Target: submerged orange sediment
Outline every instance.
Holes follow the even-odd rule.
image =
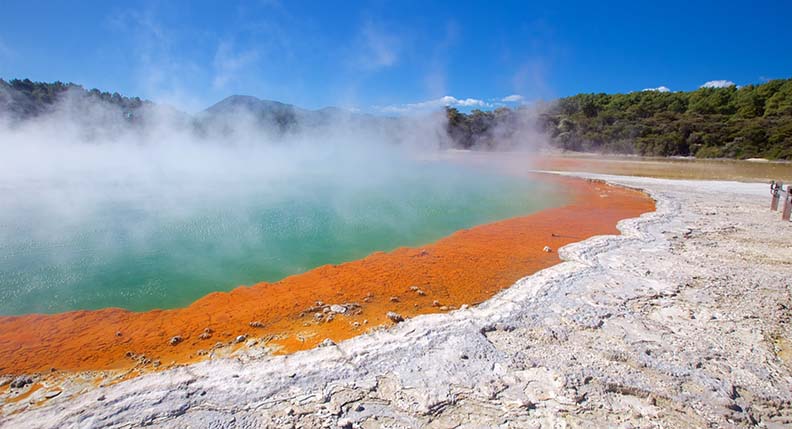
[[[0,374],[49,372],[51,368],[66,371],[129,369],[141,365],[141,359],[149,368],[156,360],[163,364],[192,362],[203,359],[204,353],[219,344],[231,348],[239,335],[263,339],[283,354],[311,348],[328,338],[337,341],[352,337],[380,324],[391,324],[386,314],[391,311],[406,317],[437,312],[483,301],[522,277],[559,262],[557,253],[542,251],[546,245],[553,249],[596,235],[617,233],[616,222],[654,210],[654,202],[642,192],[576,179],[555,179],[573,196],[571,204],[534,214],[470,228],[420,248],[400,248],[388,253],[378,252],[362,259],[334,266],[328,265],[272,283],[262,283],[207,295],[185,308],[137,312],[113,308],[94,311],[78,311],[59,314],[0,317]],[[342,314],[336,313],[330,321],[317,302],[346,305],[350,310]]]

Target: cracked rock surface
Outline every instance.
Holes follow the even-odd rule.
[[[343,342],[287,356],[242,357],[219,359],[156,373],[88,392],[68,400],[55,397],[48,405],[0,418],[0,427],[130,427],[134,426],[240,428],[273,427],[391,428],[564,427],[789,427],[792,423],[792,225],[769,210],[768,185],[584,175],[647,190],[657,201],[657,211],[619,223],[623,236],[598,236],[557,250],[565,262],[525,278],[479,306],[449,313],[422,316]]]

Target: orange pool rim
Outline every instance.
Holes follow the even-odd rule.
[[[327,265],[272,283],[262,283],[210,294],[183,308],[137,312],[114,308],[91,311],[75,311],[49,315],[36,314],[0,317],[0,375],[132,369],[151,370],[205,359],[214,350],[242,347],[250,339],[273,348],[278,353],[289,353],[314,347],[326,338],[337,342],[360,334],[378,325],[394,323],[385,315],[390,311],[407,318],[422,314],[446,311],[463,305],[480,303],[525,276],[560,262],[556,248],[597,235],[618,233],[616,222],[654,210],[654,201],[642,192],[581,179],[551,178],[570,195],[570,204],[528,215],[465,229],[420,248],[399,248],[390,252],[376,252],[362,259],[337,265]],[[350,309],[346,314],[334,314],[331,321],[317,301],[325,305],[340,304]],[[544,252],[545,245],[553,252]]]

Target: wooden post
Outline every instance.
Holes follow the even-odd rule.
[[[771,203],[771,207],[770,207],[772,211],[777,211],[779,203],[780,196],[783,186],[783,182],[777,182],[777,184],[774,180],[771,184],[771,192],[772,198]]]
[[[792,213],[792,185],[788,185],[786,193],[784,195],[784,202],[782,214],[782,220],[790,221],[790,216]]]

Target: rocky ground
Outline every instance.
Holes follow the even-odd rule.
[[[160,427],[363,427],[645,427],[789,427],[792,423],[792,225],[770,210],[768,185],[598,176],[615,183],[646,189],[657,201],[657,211],[619,224],[624,235],[597,237],[559,249],[565,262],[524,279],[478,307],[419,317],[354,339],[287,356],[268,356],[261,351],[169,370],[94,389],[75,397],[53,397],[44,407],[4,407],[0,427],[127,427],[149,425]]]

